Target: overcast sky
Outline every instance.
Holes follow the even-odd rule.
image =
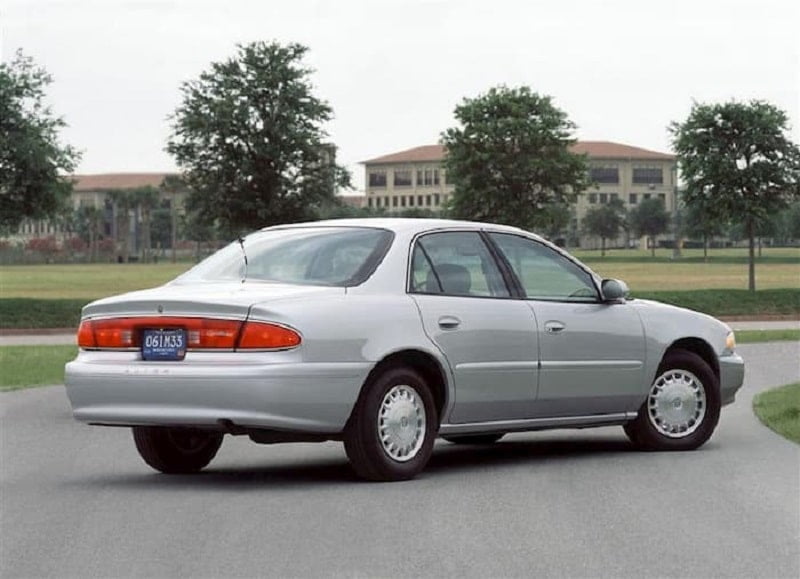
[[[442,131],[454,123],[452,111],[462,98],[477,96],[496,84],[529,85],[535,91],[550,95],[578,126],[578,139],[614,141],[669,152],[668,122],[686,118],[693,100],[705,102],[758,98],[770,101],[789,113],[794,141],[800,142],[800,2],[788,0],[685,1],[601,0],[504,1],[500,0],[224,0],[6,0],[0,4],[1,58],[8,61],[20,47],[54,76],[49,95],[55,111],[69,123],[63,139],[84,152],[78,173],[173,171],[176,166],[163,149],[169,130],[168,116],[179,103],[179,84],[234,53],[235,44],[258,40],[296,41],[308,46],[316,94],[330,103],[336,117],[327,128],[339,151],[339,160],[351,169],[357,189],[363,189],[363,169],[359,161],[436,141]]]

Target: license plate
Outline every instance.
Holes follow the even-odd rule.
[[[181,360],[185,357],[186,351],[186,331],[178,329],[163,330],[161,329],[149,329],[143,331],[142,340],[142,360],[171,361]]]

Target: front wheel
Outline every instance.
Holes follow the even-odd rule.
[[[378,481],[394,481],[411,479],[421,471],[429,460],[438,428],[438,421],[432,394],[424,379],[411,368],[400,367],[389,369],[367,384],[353,412],[344,434],[344,444],[347,455],[356,473],[362,478]]]
[[[214,457],[221,445],[223,437],[222,433],[191,428],[182,428],[147,426],[135,426],[132,431],[137,450],[146,463],[156,470],[168,474],[186,474],[196,472],[207,466]]]
[[[698,355],[688,351],[676,350],[667,354],[658,369],[653,383],[636,419],[624,426],[627,436],[637,447],[647,450],[693,450],[705,443],[711,436],[719,420],[721,401],[718,379],[707,363]]]

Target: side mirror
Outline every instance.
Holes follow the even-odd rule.
[[[629,288],[623,281],[615,279],[604,279],[601,284],[601,289],[603,301],[608,302],[622,300],[628,297],[629,293]]]

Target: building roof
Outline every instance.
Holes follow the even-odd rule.
[[[607,159],[675,160],[675,156],[668,154],[649,150],[618,143],[603,141],[578,141],[572,148],[573,153],[586,153],[590,158]],[[362,164],[379,164],[425,162],[433,162],[443,160],[446,154],[445,146],[436,144],[421,146],[363,161]]]
[[[623,144],[606,141],[579,141],[572,147],[572,151],[576,153],[586,153],[590,158],[613,159],[674,160],[674,155],[658,152]]]
[[[175,175],[172,173],[111,173],[107,174],[79,175],[71,175],[73,182],[75,191],[100,191],[120,189],[130,189],[148,186],[159,187],[166,176]]]
[[[435,144],[437,145],[428,145],[416,147],[395,153],[382,156],[362,162],[362,164],[395,163],[421,162],[430,161],[440,161],[444,158],[446,151],[443,145]]]

